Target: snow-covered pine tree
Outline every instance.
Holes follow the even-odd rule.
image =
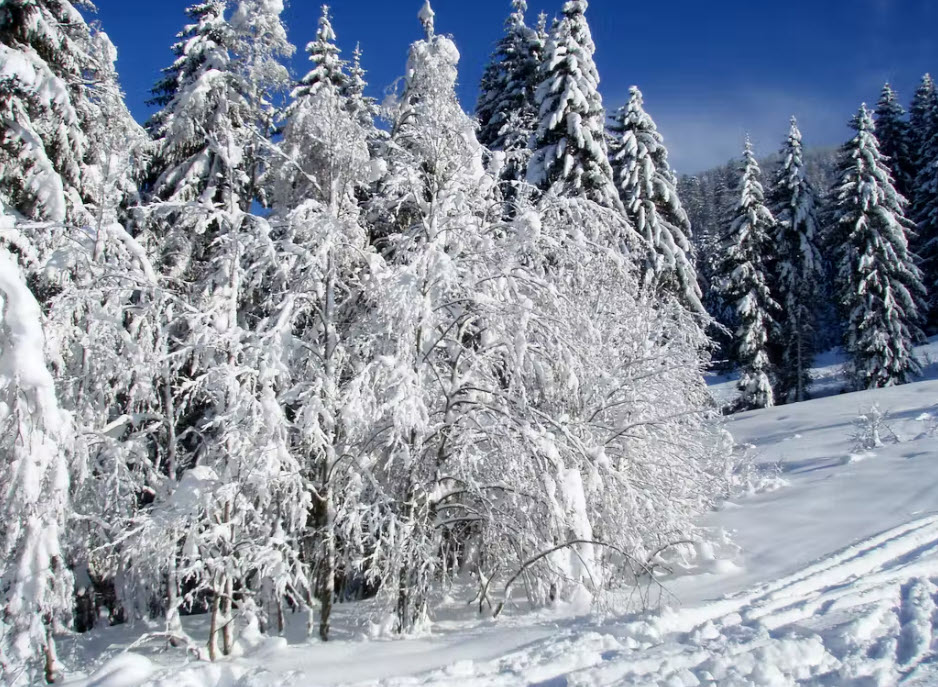
[[[79,99],[83,97],[82,77],[89,66],[89,29],[81,15],[70,2],[6,2],[0,8],[0,126],[0,197],[8,207],[32,219],[64,222],[66,218],[81,217],[81,170],[87,139],[82,129],[87,122],[82,120]]]
[[[645,259],[643,283],[656,292],[673,294],[693,313],[705,318],[690,240],[691,225],[677,192],[677,182],[668,164],[668,152],[652,118],[644,110],[642,94],[638,88],[632,86],[628,104],[617,111],[610,126],[610,158],[615,184],[630,221],[649,246],[649,254]]]
[[[293,99],[300,100],[306,96],[314,94],[323,84],[330,83],[334,88],[339,89],[345,87],[348,81],[348,77],[343,68],[343,62],[339,57],[340,51],[336,43],[336,35],[331,24],[330,7],[324,4],[322,8],[315,39],[307,45],[306,50],[313,65],[311,69],[301,80],[293,92]]]
[[[911,113],[911,126],[916,156],[916,173],[910,206],[905,215],[915,223],[915,233],[910,240],[911,247],[918,256],[929,301],[924,313],[930,329],[938,326],[938,92],[930,76],[926,75],[915,96]]]
[[[544,192],[551,191],[556,194],[583,196],[605,207],[619,209],[621,205],[612,178],[612,171],[608,160],[605,137],[605,113],[598,88],[599,76],[593,58],[595,47],[585,15],[588,5],[587,0],[569,0],[564,4],[562,17],[550,34],[538,71],[535,99],[538,109],[538,123],[532,139],[533,153],[528,165],[527,181]]]
[[[6,248],[0,248],[0,516],[5,524],[0,530],[0,669],[5,684],[15,687],[46,681],[52,684],[58,673],[54,634],[72,623],[72,576],[64,552],[65,529],[69,512],[70,468],[68,458],[72,437],[70,417],[59,408],[52,377],[45,360],[40,307],[30,291],[14,256]],[[12,228],[13,220],[0,203],[0,231]]]
[[[720,268],[720,290],[726,303],[733,308],[736,327],[733,344],[735,361],[739,367],[741,375],[738,386],[741,393],[738,403],[740,409],[766,408],[775,405],[772,367],[769,350],[769,335],[775,325],[775,319],[779,306],[772,296],[770,256],[775,252],[772,235],[775,220],[765,204],[760,169],[750,141],[747,137],[740,171],[741,175],[738,188],[739,199],[727,237]]]
[[[831,192],[833,246],[837,292],[845,320],[845,347],[851,358],[855,385],[861,389],[877,388],[909,382],[917,372],[918,366],[911,348],[919,334],[920,304],[925,295],[920,273],[909,250],[906,233],[912,225],[904,217],[902,198],[893,187],[891,175],[880,153],[871,112],[863,104],[850,123],[857,134],[841,148],[838,169],[838,180]]]
[[[896,190],[908,201],[911,202],[915,176],[915,163],[913,158],[912,137],[911,127],[906,118],[906,113],[890,84],[886,83],[883,87],[875,112],[876,134],[880,144],[880,150],[892,174]]]
[[[922,162],[921,154],[922,148],[935,133],[936,122],[934,120],[936,107],[938,107],[938,90],[934,81],[930,74],[926,73],[923,77],[913,96],[909,109],[910,144],[912,152],[914,169],[913,174],[917,175],[921,168]]]
[[[476,112],[480,127],[478,136],[480,143],[489,150],[504,153],[504,159],[500,160],[499,179],[509,183],[504,190],[507,199],[514,194],[512,182],[524,181],[530,154],[529,143],[538,119],[534,93],[539,62],[543,44],[536,31],[525,24],[526,0],[512,0],[513,11],[506,22],[504,36],[499,40],[482,76]]]
[[[360,45],[356,44],[351,62],[348,67],[348,78],[346,84],[340,91],[348,100],[348,106],[357,117],[360,124],[368,130],[369,142],[374,142],[380,135],[375,124],[375,120],[378,114],[378,107],[374,98],[363,95],[368,84],[364,77],[366,73],[361,63],[362,53]]]
[[[816,320],[817,304],[824,273],[823,263],[818,247],[817,193],[805,174],[801,133],[793,116],[787,138],[780,152],[781,164],[769,197],[769,208],[775,219],[773,242],[775,250],[775,295],[781,309],[777,317],[780,352],[775,389],[776,399],[782,402],[806,401],[814,350],[814,324]]]
[[[88,144],[87,132],[97,110],[90,106],[88,77],[95,72],[95,42],[90,28],[73,3],[66,0],[42,0],[26,2],[21,0],[0,5],[0,165],[0,199],[11,209],[30,219],[79,223],[89,219],[83,205],[85,190],[83,175]]]

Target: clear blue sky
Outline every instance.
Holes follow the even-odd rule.
[[[778,148],[792,113],[799,117],[807,145],[838,145],[847,135],[845,123],[863,100],[873,105],[885,80],[893,82],[906,106],[920,77],[926,71],[938,72],[938,0],[680,0],[646,2],[642,0],[592,0],[587,14],[592,27],[605,104],[609,110],[621,104],[631,84],[642,87],[649,112],[658,121],[679,172],[694,172],[717,164],[739,153],[745,132],[751,133],[761,155]],[[119,49],[118,68],[131,110],[140,121],[148,116],[147,91],[172,59],[170,47],[185,21],[184,10],[191,0],[96,0],[99,20]],[[360,40],[373,96],[378,97],[404,71],[408,44],[422,35],[416,15],[423,0],[333,0],[332,12],[340,46],[347,58]],[[437,32],[451,34],[461,52],[460,95],[464,108],[473,109],[480,74],[510,10],[510,0],[435,0]],[[299,47],[292,69],[300,76],[308,68],[303,46],[314,37],[320,1],[288,0],[285,16],[292,42]],[[559,11],[563,0],[529,0],[529,24],[542,9],[552,16]]]

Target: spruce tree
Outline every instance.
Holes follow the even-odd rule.
[[[912,109],[912,131],[917,157],[916,173],[910,208],[906,214],[915,224],[915,235],[910,240],[910,245],[919,258],[925,286],[928,292],[929,302],[925,314],[930,329],[938,327],[938,93],[930,76],[926,75],[915,97]]]
[[[645,260],[643,281],[647,287],[678,297],[690,311],[705,317],[690,241],[691,225],[677,192],[677,183],[668,163],[668,152],[652,118],[644,110],[642,94],[637,87],[631,87],[629,104],[617,110],[610,127],[610,157],[614,181],[630,222],[647,243],[650,252]]]
[[[359,123],[369,131],[368,138],[372,142],[381,136],[375,125],[375,120],[378,114],[378,107],[374,98],[365,95],[365,90],[368,84],[365,78],[366,73],[361,64],[362,51],[359,44],[356,44],[351,62],[348,67],[348,77],[344,86],[340,88],[340,93],[347,98],[348,106],[358,119]]]
[[[910,382],[918,370],[918,364],[912,354],[912,347],[919,334],[920,301],[925,296],[920,273],[908,248],[907,235],[912,226],[904,216],[902,199],[893,186],[891,176],[879,149],[873,117],[864,104],[850,123],[857,134],[840,149],[838,179],[831,193],[835,276],[837,293],[845,320],[845,347],[851,358],[855,385],[862,390]]]
[[[910,137],[914,169],[913,173],[917,175],[921,168],[922,162],[921,154],[923,147],[934,134],[936,125],[935,118],[935,112],[938,105],[938,90],[930,74],[926,73],[923,77],[913,96],[909,109],[909,117]]]
[[[30,219],[78,223],[90,221],[90,215],[83,206],[87,193],[85,175],[89,150],[89,130],[94,126],[98,110],[91,101],[100,65],[97,45],[91,29],[73,3],[66,0],[18,0],[0,5],[0,64],[4,65],[0,85],[0,199],[7,207]]]
[[[348,77],[343,68],[343,63],[339,56],[341,52],[336,44],[336,35],[331,24],[330,7],[324,4],[322,8],[315,39],[307,45],[306,50],[313,65],[312,69],[303,77],[293,92],[293,99],[300,100],[306,96],[314,94],[323,84],[328,83],[338,90],[345,87],[348,81]]]
[[[621,208],[612,178],[605,141],[605,113],[598,88],[599,76],[593,58],[595,48],[585,14],[588,4],[587,0],[570,0],[563,6],[563,15],[550,34],[538,72],[535,99],[538,109],[538,122],[533,138],[533,153],[528,166],[527,181],[543,191],[551,191],[558,195],[583,196],[608,208]]]
[[[513,11],[506,22],[504,35],[498,43],[482,76],[476,112],[480,127],[478,137],[480,143],[490,150],[505,153],[498,178],[509,183],[524,180],[530,155],[529,141],[538,120],[534,94],[538,65],[543,44],[536,31],[525,24],[526,0],[512,0]],[[507,196],[513,194],[508,187]]]
[[[769,208],[775,219],[774,243],[776,259],[775,278],[776,299],[781,307],[777,332],[781,349],[775,390],[777,399],[784,402],[806,401],[814,350],[814,327],[824,268],[818,245],[819,237],[817,211],[818,200],[816,191],[807,177],[804,166],[802,139],[796,120],[792,118],[789,134],[780,152],[781,163],[769,200]]]
[[[738,409],[744,410],[770,407],[776,404],[772,378],[774,371],[770,358],[769,337],[774,327],[779,306],[772,296],[769,258],[774,252],[772,237],[774,218],[765,204],[760,169],[750,142],[747,138],[740,172],[741,176],[738,187],[739,200],[734,213],[720,268],[720,290],[724,299],[732,309],[736,327],[733,344],[735,360],[740,370]]]
[[[876,131],[882,153],[893,176],[895,188],[907,201],[911,202],[914,187],[915,169],[912,144],[912,130],[906,118],[906,112],[898,100],[896,93],[887,82],[883,87],[875,114]]]

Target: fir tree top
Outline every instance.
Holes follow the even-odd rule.
[[[336,44],[336,35],[331,24],[330,13],[330,7],[324,3],[318,25],[316,39],[308,44],[306,49],[310,60],[314,65],[310,72],[305,75],[294,91],[293,97],[297,99],[314,94],[323,83],[328,83],[337,88],[342,88],[347,83],[348,78],[343,71],[342,62],[339,57],[340,51]]]
[[[641,91],[633,85],[630,89],[630,101],[617,111],[610,126],[610,156],[615,184],[630,220],[639,234],[643,236],[651,249],[646,266],[645,281],[676,293],[691,311],[705,315],[689,242],[691,224],[677,193],[677,184],[668,162],[668,154],[654,121],[645,110]]]
[[[764,188],[761,182],[761,169],[756,158],[750,137],[747,135],[745,142],[742,164],[740,169],[741,175],[739,184],[740,194],[740,199],[737,207],[739,212],[735,221],[736,226],[747,223],[752,225],[759,224],[770,224],[774,221],[771,214],[764,204]]]
[[[938,109],[938,92],[930,73],[925,73],[913,97],[909,112],[910,116],[910,124],[919,144],[923,141],[923,135],[934,127],[934,120],[935,114]]]
[[[508,126],[513,120],[524,119],[525,110],[533,110],[533,87],[537,69],[540,42],[535,31],[525,25],[526,0],[512,0],[513,11],[506,22],[505,34],[499,41],[483,74],[476,111],[480,124],[479,141],[491,150],[505,150],[528,146],[528,132],[522,127]],[[531,112],[529,117],[534,118],[536,113]]]
[[[899,102],[897,95],[888,82],[883,87],[875,112],[877,137],[879,140],[881,152],[887,157],[897,189],[907,199],[911,193],[914,179],[914,168],[911,149],[911,128],[905,118],[906,112]]]
[[[584,196],[608,207],[619,207],[620,203],[614,187],[605,144],[605,113],[598,88],[599,77],[593,57],[595,48],[584,12],[589,4],[584,0],[571,0],[564,5],[562,18],[550,35],[538,73],[539,84],[535,96],[539,111],[539,123],[534,137],[535,151],[528,168],[528,182],[544,190],[552,189],[559,194]]]

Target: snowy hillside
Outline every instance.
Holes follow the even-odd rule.
[[[933,648],[938,615],[938,374],[932,365],[924,381],[900,387],[834,396],[730,417],[727,426],[740,444],[748,444],[758,468],[778,470],[780,479],[761,491],[732,501],[706,519],[706,526],[725,531],[733,543],[716,552],[709,571],[663,581],[667,591],[656,595],[657,608],[649,613],[579,615],[575,603],[531,614],[519,611],[495,620],[466,607],[466,597],[446,599],[430,635],[400,640],[380,639],[380,628],[353,628],[348,604],[338,606],[337,641],[307,643],[299,626],[288,640],[243,634],[235,657],[212,664],[192,660],[157,637],[128,636],[125,627],[112,628],[62,647],[62,657],[73,669],[85,665],[92,677],[68,683],[75,687],[381,684],[391,686],[434,685],[681,685],[896,684],[933,684],[938,677]],[[880,446],[866,451],[857,445],[865,425],[856,419],[876,404],[886,415]],[[924,363],[938,359],[938,340],[918,351]],[[204,618],[193,618],[190,629],[195,637],[205,630]]]

